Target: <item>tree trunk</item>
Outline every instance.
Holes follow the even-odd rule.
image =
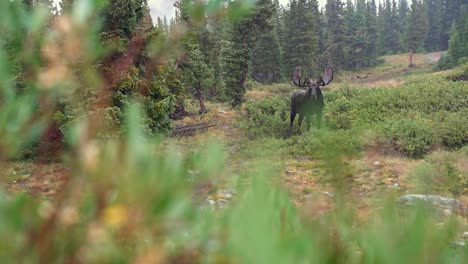
[[[196,96],[199,102],[200,108],[199,113],[202,114],[207,112],[206,110],[205,103],[201,92],[198,88],[196,91]]]
[[[409,62],[409,67],[413,67],[414,66],[413,61],[413,49],[410,49]]]

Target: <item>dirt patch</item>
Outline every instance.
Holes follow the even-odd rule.
[[[60,163],[34,163],[12,163],[6,164],[6,168],[2,173],[2,183],[9,192],[14,193],[26,191],[34,195],[45,197],[53,197],[57,195],[62,191],[65,184],[68,180],[70,176],[70,171]]]
[[[444,53],[444,51],[440,51],[442,52],[435,52],[427,54],[426,55],[426,59],[428,63],[437,63]]]

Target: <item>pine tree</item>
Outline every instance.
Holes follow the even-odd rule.
[[[448,53],[454,63],[458,64],[460,59],[464,57],[468,57],[468,4],[464,4],[466,5],[461,6],[460,18],[455,22],[453,23],[452,28],[450,34]]]
[[[397,4],[396,0],[392,0],[390,23],[392,39],[391,40],[390,45],[392,45],[392,52],[394,53],[398,53],[402,52],[402,47],[400,46],[401,40],[402,35],[399,29],[399,20]]]
[[[366,57],[368,61],[367,65],[373,65],[375,62],[378,55],[378,28],[376,8],[375,0],[367,1],[367,10],[365,20],[366,25],[367,29],[366,40],[366,48],[365,46]]]
[[[287,76],[291,75],[294,70],[297,66],[301,66],[305,73],[310,74],[318,69],[318,55],[319,49],[318,28],[317,30],[319,16],[318,9],[318,3],[314,0],[310,1],[304,0],[293,0],[290,4],[290,9],[287,15],[286,22],[286,30],[285,34],[286,38],[285,56],[286,68],[285,73]]]
[[[136,32],[141,33],[150,32],[153,28],[154,26],[150,11],[150,8],[148,4],[147,0],[138,0],[137,3],[135,11],[136,15],[137,22],[136,23],[136,29],[135,27]]]
[[[275,0],[273,4],[274,10],[272,21],[272,29],[264,33],[261,37],[256,47],[253,52],[252,61],[252,76],[256,81],[269,83],[274,82],[278,82],[282,80],[282,65],[283,61],[278,32],[282,32],[280,17],[280,9],[278,0]]]
[[[401,43],[400,41],[401,50],[404,52],[408,50],[407,47],[407,42],[406,44],[408,26],[409,12],[410,12],[407,0],[400,0],[398,7],[398,29],[400,33],[401,37]]]
[[[188,90],[190,92],[196,97],[199,102],[199,114],[207,112],[204,100],[204,94],[207,88],[211,86],[212,78],[212,71],[205,62],[204,57],[197,44],[189,44],[184,47],[186,54],[186,58],[184,62],[181,66],[183,73],[183,78],[185,86]]]
[[[104,32],[109,32],[121,37],[126,38],[131,38],[136,28],[137,24],[137,18],[138,0],[115,0],[109,2],[104,11],[105,19],[103,24],[103,28]]]
[[[440,49],[441,32],[441,28],[442,2],[439,0],[425,0],[424,4],[426,8],[429,24],[428,35],[425,42],[424,46],[426,50],[430,51],[434,51]]]
[[[400,41],[400,35],[398,29],[398,21],[396,7],[396,2],[394,1],[386,0],[382,12],[382,20],[383,24],[382,25],[381,32],[382,40],[381,44],[382,44],[381,48],[383,54],[393,54],[398,53],[400,49],[399,45]]]
[[[334,66],[338,68],[342,68],[345,64],[344,57],[345,38],[344,34],[343,15],[344,12],[343,7],[343,3],[339,0],[327,0],[325,8],[325,14],[327,31],[326,46],[326,60],[328,65]]]
[[[258,0],[250,15],[238,20],[231,20],[229,23],[228,36],[228,40],[221,53],[222,59],[222,70],[226,88],[226,93],[229,98],[233,106],[239,106],[243,101],[246,90],[245,83],[249,70],[249,66],[252,55],[252,51],[258,39],[259,34],[271,29],[272,22],[271,21],[274,9],[271,0]],[[235,1],[230,4],[236,4]]]
[[[449,33],[450,33],[453,22],[458,20],[461,16],[460,17],[460,12],[462,5],[466,4],[466,0],[442,0],[442,15],[441,24],[442,27],[441,32],[441,44],[440,48],[445,51],[448,47]]]
[[[360,42],[359,39],[358,24],[357,17],[355,13],[355,9],[353,4],[351,0],[347,0],[343,18],[344,22],[344,26],[345,38],[346,45],[344,47],[344,67],[348,69],[352,69],[357,67],[358,61],[362,59],[362,48],[359,47]]]
[[[385,33],[385,22],[384,18],[385,18],[384,12],[384,8],[381,2],[379,0],[378,13],[377,18],[378,38],[377,44],[378,54],[382,55],[386,54],[386,50]]]
[[[278,37],[276,33],[276,29],[274,28],[271,30],[263,34],[262,35],[256,47],[253,52],[252,59],[252,76],[256,81],[268,83],[282,81],[281,56],[279,42]]]
[[[426,39],[429,25],[428,24],[428,20],[424,5],[422,2],[418,2],[418,0],[412,0],[410,18],[407,36],[407,44],[410,51],[409,62],[409,67],[413,66],[413,53],[420,47],[421,47],[425,40]]]

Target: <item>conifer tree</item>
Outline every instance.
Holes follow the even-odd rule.
[[[377,17],[378,38],[377,45],[378,53],[379,55],[383,55],[386,53],[385,32],[384,8],[381,2],[379,1]]]
[[[405,53],[408,49],[407,48],[407,42],[406,44],[408,26],[409,12],[410,12],[407,0],[401,0],[399,1],[398,10],[398,29],[400,33],[401,37],[400,41],[401,51]]]
[[[448,54],[451,58],[454,63],[458,64],[460,59],[464,57],[468,57],[468,4],[461,6],[460,17],[457,22],[454,22],[450,34]]]
[[[115,0],[109,2],[104,10],[105,18],[103,25],[104,32],[111,32],[114,34],[124,38],[131,38],[136,28],[137,22],[137,11],[138,7],[137,5],[139,0]]]
[[[425,0],[424,2],[427,13],[429,25],[428,34],[424,46],[427,51],[434,51],[440,49],[441,31],[441,27],[442,3],[440,0]]]
[[[383,22],[381,30],[381,34],[382,38],[381,43],[382,44],[381,49],[383,54],[393,54],[397,53],[400,49],[399,45],[400,41],[400,35],[398,29],[398,21],[396,7],[396,2],[394,1],[386,0],[381,14],[378,15],[382,15],[382,22]]]
[[[366,47],[365,49],[366,57],[368,61],[367,65],[373,65],[375,62],[378,55],[378,32],[377,13],[376,7],[375,0],[371,0],[367,2],[367,10],[365,20],[366,25],[367,29],[366,40]]]
[[[256,47],[253,52],[252,59],[252,76],[256,81],[269,83],[273,82],[277,82],[282,79],[281,60],[281,56],[279,42],[278,37],[276,33],[276,29],[275,28],[263,34],[262,35]]]
[[[454,21],[457,21],[461,17],[460,12],[462,6],[467,4],[465,0],[441,0],[442,2],[441,27],[442,25],[441,34],[441,49],[445,51],[448,47],[449,34],[451,31],[452,26]]]
[[[271,20],[273,13],[273,4],[271,0],[258,0],[250,15],[236,20],[229,21],[228,41],[221,52],[222,60],[222,69],[225,85],[227,95],[233,106],[238,106],[243,102],[246,89],[245,84],[249,70],[249,67],[252,56],[252,51],[254,48],[259,35],[266,31],[271,29],[272,22]],[[230,4],[236,4],[235,1]]]
[[[204,57],[198,45],[190,43],[185,45],[186,59],[181,67],[183,71],[183,77],[184,83],[190,93],[191,93],[196,97],[199,102],[199,113],[207,113],[205,102],[204,94],[207,88],[211,85],[212,79],[212,71],[204,61]]]
[[[409,23],[407,37],[407,44],[410,51],[409,60],[409,67],[413,66],[413,54],[418,48],[422,46],[427,36],[428,28],[428,20],[424,4],[417,0],[412,0],[411,10]]]
[[[358,24],[357,17],[354,6],[351,0],[347,0],[346,5],[344,12],[344,24],[345,40],[346,44],[344,47],[344,67],[348,69],[356,68],[360,60],[362,60],[362,47],[360,47],[360,42],[359,37],[361,37],[358,31]]]
[[[278,33],[280,25],[279,11],[279,5],[278,0],[275,0],[273,6],[274,10],[271,30],[268,31],[262,34],[255,49],[254,48],[252,59],[252,76],[256,81],[269,83],[274,82],[278,82],[282,80],[282,55],[279,40]]]
[[[339,68],[343,67],[345,63],[344,58],[345,37],[344,33],[343,14],[344,13],[343,4],[340,0],[327,0],[325,8],[325,15],[327,31],[326,45],[326,61],[328,65],[335,66]]]
[[[285,75],[290,76],[296,67],[300,66],[306,74],[304,75],[310,74],[318,69],[319,36],[317,27],[319,17],[317,0],[292,0],[290,4],[290,9],[287,15],[285,24],[286,30],[286,41],[285,56],[286,66]]]

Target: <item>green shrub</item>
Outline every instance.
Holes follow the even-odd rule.
[[[313,129],[309,132],[305,132],[300,135],[292,137],[287,140],[288,150],[291,155],[296,156],[308,156],[314,158],[322,158],[331,151],[340,153],[344,155],[359,155],[363,147],[363,143],[358,136],[360,132],[356,130],[331,130],[324,128],[319,130]]]
[[[442,112],[438,113],[435,117],[436,121],[434,125],[434,130],[435,138],[441,142],[444,145],[452,149],[456,149],[461,147],[468,143],[468,108],[463,111],[453,113],[447,112]]]
[[[288,128],[289,106],[289,97],[283,96],[276,96],[270,98],[254,101],[250,101],[244,104],[241,116],[242,120],[241,127],[249,138],[264,137],[273,137],[280,138],[285,136]]]
[[[381,127],[383,134],[387,140],[391,142],[397,150],[401,151],[407,155],[414,158],[420,158],[431,148],[434,136],[428,124],[424,120],[404,119],[394,120],[388,121]]]
[[[246,88],[250,90],[255,90],[268,91],[277,94],[281,94],[285,95],[289,94],[298,88],[284,83],[263,84],[261,84],[257,82],[248,81],[246,84]]]
[[[456,63],[451,56],[446,53],[444,53],[437,63],[436,68],[438,70],[445,70],[450,69],[456,66]]]
[[[416,167],[409,175],[409,179],[416,185],[416,190],[422,193],[448,195],[446,194],[457,195],[466,194],[468,191],[468,171],[463,171],[456,165],[462,163],[468,156],[466,153],[460,152],[455,153],[447,152],[437,152],[428,156],[424,162]]]

